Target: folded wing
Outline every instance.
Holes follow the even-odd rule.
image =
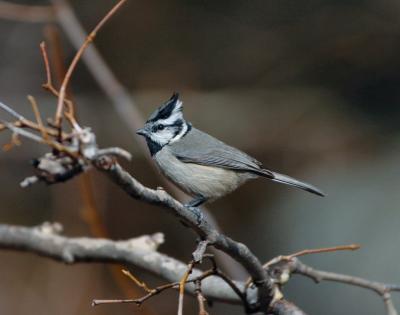
[[[325,196],[325,194],[313,185],[300,181],[286,175],[270,171],[262,167],[262,163],[243,152],[226,144],[219,140],[197,129],[193,128],[190,132],[178,142],[170,144],[169,148],[174,155],[180,160],[185,163],[191,163],[208,166],[212,166],[240,171],[253,173],[270,179],[276,182],[283,183],[312,193],[321,196]]]

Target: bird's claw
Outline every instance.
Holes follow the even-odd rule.
[[[204,215],[199,207],[194,207],[189,205],[185,205],[185,207],[191,211],[196,217],[196,222],[199,226],[204,219]]]

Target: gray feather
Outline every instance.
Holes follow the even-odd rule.
[[[243,152],[222,142],[215,138],[197,129],[192,128],[189,133],[178,141],[169,145],[169,148],[176,157],[183,162],[187,163],[191,163],[208,166],[212,166],[241,171],[254,173],[263,176],[273,178],[272,172],[262,169],[262,165],[260,162]]]
[[[178,141],[169,145],[169,150],[176,158],[185,163],[191,163],[206,166],[210,166],[250,173],[265,177],[277,182],[282,183],[302,189],[320,196],[324,196],[323,192],[311,185],[282,174],[276,173],[263,168],[262,163],[243,152],[226,144],[219,140],[197,129],[192,128],[189,133]]]
[[[313,193],[320,196],[325,196],[325,194],[320,190],[314,186],[310,184],[300,181],[286,175],[281,174],[274,172],[272,172],[274,177],[272,180],[276,182],[285,184],[302,189],[303,190]]]

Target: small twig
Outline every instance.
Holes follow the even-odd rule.
[[[40,44],[40,48],[42,55],[45,67],[46,75],[47,80],[46,83],[42,85],[42,86],[46,88],[53,87],[51,70],[50,65],[49,59],[46,47],[46,44],[43,40]]]
[[[202,262],[205,252],[207,248],[210,243],[208,240],[202,240],[198,242],[196,249],[192,254],[193,259],[188,265],[187,271],[186,271],[179,284],[179,294],[178,311],[178,315],[183,315],[183,304],[185,289],[185,284],[186,284],[189,277],[192,272],[194,267]]]
[[[330,253],[340,251],[352,251],[357,250],[361,248],[361,246],[357,244],[353,244],[349,245],[339,246],[325,248],[313,249],[308,249],[304,250],[288,255],[282,255],[274,258],[263,265],[264,268],[267,269],[271,266],[286,260],[288,262],[290,261],[294,258],[303,256],[308,255],[324,253]]]
[[[0,122],[4,125],[13,132],[13,133],[18,134],[24,137],[39,143],[44,143],[44,140],[40,137],[37,135],[18,127],[14,126],[13,124],[6,121],[2,121]]]
[[[47,90],[55,96],[58,97],[61,95],[55,87],[54,88],[52,77],[50,64],[46,46],[45,42],[41,42],[40,47],[45,67],[46,75],[46,83],[42,84],[42,87]],[[66,118],[70,123],[73,128],[79,131],[81,129],[75,118],[75,106],[73,102],[68,98],[64,97],[64,103],[67,107],[67,111],[65,113]]]
[[[35,115],[36,120],[40,130],[43,140],[47,142],[49,139],[48,135],[44,127],[40,113],[37,103],[34,97],[30,95],[28,95],[28,100],[30,101],[33,111]]]
[[[205,304],[206,300],[202,293],[201,286],[201,281],[196,281],[195,284],[195,292],[197,299],[199,307],[199,315],[209,315],[205,308]]]
[[[25,120],[25,118],[14,110],[8,106],[1,102],[0,103],[0,108],[1,108],[5,111],[19,120]]]
[[[208,242],[203,241],[199,242],[193,256],[199,255],[200,251],[202,253],[198,261],[192,260],[188,265],[184,274],[179,282],[168,284],[152,289],[148,287],[145,283],[141,281],[128,271],[123,270],[123,274],[132,280],[136,285],[144,290],[147,294],[141,298],[135,299],[100,300],[94,300],[93,303],[94,306],[105,304],[133,303],[140,306],[147,300],[165,290],[175,288],[179,289],[179,293],[178,314],[183,315],[183,305],[184,289],[186,284],[193,283],[195,284],[195,293],[200,304],[200,298],[203,302],[203,306],[200,306],[200,314],[204,315],[208,315],[204,308],[204,303],[205,299],[201,291],[201,282],[205,279],[211,276],[217,276],[229,285],[242,301],[247,308],[247,303],[245,294],[237,287],[235,283],[220,271],[217,268],[213,257],[209,255],[205,255],[204,253],[207,246]],[[200,263],[203,257],[211,260],[213,264],[213,268],[192,279],[188,278],[193,271],[195,265]]]
[[[234,282],[233,280],[232,280],[226,275],[221,271],[219,269],[215,269],[214,271],[215,273],[214,274],[219,277],[227,283],[230,287],[236,294],[241,300],[246,309],[247,309],[249,305],[248,304],[247,298],[245,293],[242,292]]]
[[[100,29],[116,12],[127,0],[120,0],[106,15],[96,26],[93,30],[87,37],[85,41],[80,48],[76,54],[69,67],[67,71],[61,86],[60,88],[57,107],[54,121],[56,126],[61,129],[61,123],[63,110],[63,106],[66,95],[66,92],[68,84],[77,64],[80,59],[86,48],[96,37],[97,33]]]
[[[18,120],[13,123],[14,126],[20,128],[29,128],[37,131],[41,131],[41,130],[40,126],[36,123],[27,119],[23,116],[8,106],[3,103],[0,102],[0,108],[7,112],[18,119]],[[57,136],[58,132],[58,131],[52,128],[44,127],[46,133],[52,136]],[[0,132],[8,127],[3,124],[1,125],[0,126]],[[64,133],[63,132],[62,137],[63,139],[68,137],[70,136]]]
[[[167,284],[157,287],[153,289],[149,289],[148,293],[144,296],[140,298],[136,299],[127,299],[105,300],[93,300],[92,306],[95,306],[107,304],[133,303],[140,306],[146,301],[154,296],[159,294],[164,291],[170,289],[179,289],[181,281]],[[205,272],[196,278],[187,280],[185,284],[194,283],[197,281],[202,281],[205,279],[214,275],[214,270],[210,270]]]
[[[71,151],[70,149],[63,145],[57,142],[50,139],[47,141],[37,135],[23,129],[15,126],[11,123],[4,121],[0,120],[3,125],[4,125],[14,133],[18,134],[24,137],[39,143],[47,144],[57,150],[65,153],[71,157],[75,159],[79,158],[79,154],[76,152]]]
[[[137,279],[132,273],[127,270],[122,270],[122,273],[134,282],[138,287],[142,288],[145,292],[149,293],[153,291],[153,290],[148,287],[145,282],[143,282]]]
[[[198,262],[192,261],[188,264],[188,266],[187,270],[182,278],[179,283],[179,291],[178,310],[178,315],[183,315],[183,304],[185,289],[185,285],[187,282],[189,277],[192,272],[194,267],[197,263]],[[199,244],[199,248],[201,246],[203,246]]]
[[[353,244],[349,245],[339,246],[327,248],[313,249],[309,249],[303,250],[293,254],[287,256],[288,259],[314,254],[327,253],[341,251],[353,251],[358,250],[362,247],[361,246],[357,244]]]
[[[96,306],[110,304],[119,304],[124,303],[124,304],[128,303],[133,304],[140,306],[145,302],[156,295],[157,295],[169,289],[176,288],[179,286],[179,283],[173,283],[169,284],[163,285],[151,290],[150,292],[141,298],[137,299],[127,299],[105,300],[93,300],[92,305],[92,306]]]

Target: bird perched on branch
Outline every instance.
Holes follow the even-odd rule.
[[[183,107],[178,93],[174,93],[170,99],[159,107],[149,118],[143,128],[137,130],[137,134],[145,137],[150,153],[161,171],[165,176],[193,198],[186,206],[197,207],[206,202],[215,200],[233,191],[247,181],[255,178],[262,177],[302,189],[320,196],[324,196],[323,192],[311,185],[282,174],[277,173],[263,168],[262,163],[243,152],[195,128],[183,118]]]

